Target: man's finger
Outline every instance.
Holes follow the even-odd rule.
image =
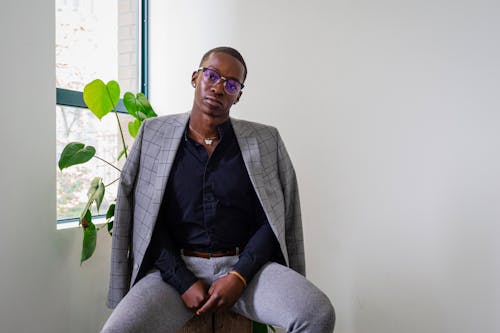
[[[205,303],[196,313],[198,315],[200,315],[206,312],[213,310],[217,305],[219,298],[218,296],[211,295],[209,298]]]

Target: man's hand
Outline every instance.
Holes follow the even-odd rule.
[[[245,286],[239,278],[231,274],[228,274],[216,280],[208,290],[209,297],[205,304],[195,313],[198,315],[208,312],[226,309],[232,307],[242,294]]]
[[[200,308],[204,303],[207,298],[208,298],[207,287],[201,280],[198,280],[188,289],[181,295],[181,297],[186,307],[194,311]]]

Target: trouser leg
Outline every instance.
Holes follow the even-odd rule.
[[[334,331],[335,317],[333,306],[326,295],[304,277],[296,272],[282,265],[275,263],[267,263],[253,278],[242,296],[234,306],[233,310],[253,320],[285,328],[288,333],[330,333]]]
[[[151,333],[157,332],[166,333],[175,333],[192,317],[193,313],[186,308],[177,291],[172,287],[163,281],[159,272],[156,271],[147,275],[134,285],[124,298],[120,302],[114,310],[102,329],[101,333],[140,333],[138,332]]]
[[[285,328],[290,333],[333,333],[335,318],[334,310],[327,296],[301,275],[286,267],[275,263],[267,263],[254,277],[232,310],[256,321]],[[130,332],[150,332],[175,333],[188,320],[192,317],[193,313],[186,308],[177,291],[172,287],[163,281],[158,271],[149,274],[140,280],[125,296],[113,312],[104,326],[102,332],[108,333],[113,332],[125,333]],[[208,260],[197,258],[184,258],[187,266],[199,278],[209,285],[218,278],[226,274],[238,261],[238,257],[225,257]]]
[[[158,332],[165,333],[176,332],[194,315],[185,306],[177,291],[171,286],[163,281],[159,272],[156,271],[147,275],[135,284],[116,307],[102,329],[101,333],[133,333],[144,332],[151,333]],[[209,286],[216,279],[226,274],[237,261],[238,257],[224,257],[207,260],[202,258],[190,257],[182,257],[188,268],[201,280]]]

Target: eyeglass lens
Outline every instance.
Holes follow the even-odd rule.
[[[237,81],[233,79],[228,79],[224,78],[224,82],[223,85],[225,92],[231,95],[238,93],[240,89],[241,91],[241,84]],[[203,68],[203,72],[205,80],[210,83],[214,85],[218,83],[222,78],[220,74],[215,70],[208,68]]]

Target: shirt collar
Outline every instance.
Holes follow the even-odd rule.
[[[228,134],[228,135],[232,132],[231,129],[232,128],[231,124],[231,120],[229,117],[225,122],[220,125],[219,125],[217,129],[220,141],[221,141],[224,136],[224,135]],[[184,140],[188,141],[188,133],[189,125],[189,121],[188,119],[184,132]]]

